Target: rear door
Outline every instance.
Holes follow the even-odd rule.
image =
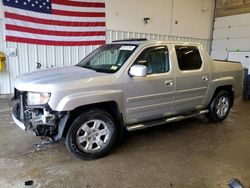
[[[174,45],[174,49],[176,53],[176,62],[178,62],[176,67],[176,89],[175,98],[174,113],[178,113],[195,110],[197,109],[201,109],[207,90],[210,78],[209,70],[208,66],[202,57],[201,51],[200,47],[195,45],[191,46],[181,45]]]

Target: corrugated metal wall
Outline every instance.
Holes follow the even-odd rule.
[[[17,56],[13,57],[11,56],[7,56],[7,66],[5,71],[0,73],[0,94],[4,94],[13,92],[13,80],[20,74],[36,70],[36,65],[38,61],[41,64],[41,68],[44,68],[54,66],[58,67],[61,66],[73,65],[80,61],[80,60],[97,47],[97,46],[66,47],[51,46],[37,45],[27,44],[8,42],[3,41],[3,23],[0,23],[0,50],[6,53],[8,48],[17,48]],[[114,31],[108,30],[106,34],[106,38],[107,44],[114,40],[120,39],[133,38],[141,38],[165,40],[189,41],[201,43],[209,52],[210,46],[210,40],[194,38],[180,37],[168,36],[164,35],[150,34],[130,32]]]
[[[201,43],[208,52],[210,51],[210,40],[198,38],[182,37],[177,36],[173,36],[154,34],[139,33],[133,32],[126,32],[120,31],[108,30],[106,35],[106,39],[107,43],[109,43],[114,40],[132,38],[146,38],[149,40],[168,40],[179,41],[196,42]]]
[[[10,81],[11,83],[10,77],[10,73],[9,66],[7,66],[5,70],[6,71],[0,72],[0,94],[9,93],[10,91]],[[6,44],[3,39],[4,33],[4,24],[2,19],[0,17],[0,51],[2,52],[6,52]]]

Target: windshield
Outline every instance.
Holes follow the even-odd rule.
[[[92,52],[75,66],[78,66],[94,70],[98,72],[113,73],[117,72],[131,55],[135,50],[137,47],[136,45],[122,44],[108,44],[102,46],[98,48]]]

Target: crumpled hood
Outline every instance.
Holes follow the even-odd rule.
[[[80,67],[74,66],[68,66],[70,67],[51,68],[49,69],[36,71],[24,74],[20,76],[15,80],[14,87],[22,91],[31,91],[44,92],[54,90],[55,88],[62,87],[69,87],[77,83],[85,83],[89,82],[89,79],[98,78],[98,77],[107,76],[107,74],[98,72],[88,69]]]

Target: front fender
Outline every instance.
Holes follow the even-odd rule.
[[[119,108],[119,109],[123,110],[124,105],[123,98],[124,98],[122,90],[100,90],[96,91],[92,91],[82,92],[71,94],[68,95],[62,98],[56,107],[55,111],[70,111],[78,107],[91,104],[105,102],[110,101],[114,101],[118,104]]]

